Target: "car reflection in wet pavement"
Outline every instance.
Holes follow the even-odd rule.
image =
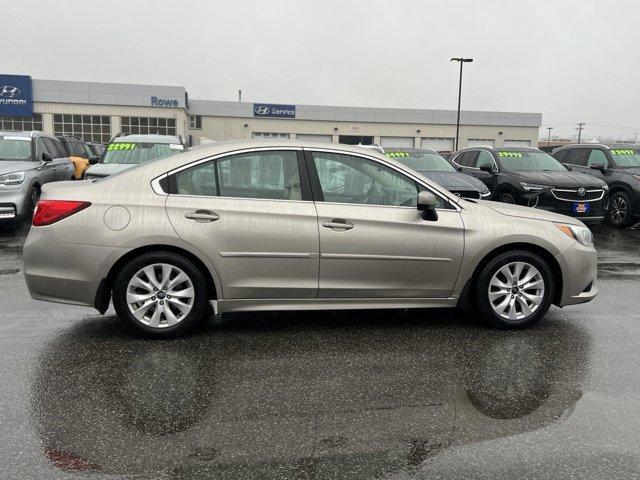
[[[151,341],[135,337],[112,315],[99,316],[90,310],[30,301],[21,276],[20,247],[24,231],[0,233],[0,292],[3,308],[0,314],[0,344],[3,355],[0,437],[5,478],[76,478],[79,471],[95,478],[255,478],[346,479],[405,478],[628,478],[639,471],[638,369],[640,300],[637,294],[640,232],[597,226],[595,230],[601,258],[601,295],[593,303],[561,310],[553,307],[545,321],[530,330],[508,332],[489,330],[472,317],[448,311],[382,311],[237,314],[215,319],[190,337],[168,341]]]

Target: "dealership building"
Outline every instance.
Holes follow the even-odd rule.
[[[88,141],[105,143],[117,133],[154,133],[182,135],[186,141],[196,144],[203,141],[260,138],[287,138],[351,144],[375,144],[400,147],[424,147],[444,151],[453,151],[456,128],[456,110],[407,109],[258,103],[189,99],[186,87],[46,80],[14,75],[0,75],[0,130],[41,130],[55,135],[66,134],[78,136]],[[459,146],[492,145],[500,147],[536,146],[542,117],[540,113],[471,111],[461,111]]]

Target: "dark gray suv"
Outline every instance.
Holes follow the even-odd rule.
[[[30,218],[40,195],[42,185],[50,182],[73,179],[74,171],[73,163],[67,157],[59,140],[52,136],[39,131],[16,132],[6,132],[0,131],[0,221]]]

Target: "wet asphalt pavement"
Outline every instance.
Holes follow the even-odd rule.
[[[489,330],[472,317],[446,311],[403,311],[242,314],[213,319],[193,336],[173,341],[149,341],[131,335],[114,316],[112,309],[103,317],[90,309],[31,301],[22,277],[21,251],[25,230],[0,230],[0,479],[104,478],[169,479],[231,478],[246,479],[330,479],[485,478],[489,479],[640,478],[640,230],[616,230],[604,225],[594,228],[600,256],[599,279],[600,294],[593,303],[560,309],[553,307],[544,322],[528,331],[502,332]]]

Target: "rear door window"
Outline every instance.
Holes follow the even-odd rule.
[[[587,166],[587,162],[589,155],[589,149],[583,148],[578,149],[573,149],[569,155],[567,155],[565,162],[572,165],[581,166]]]

